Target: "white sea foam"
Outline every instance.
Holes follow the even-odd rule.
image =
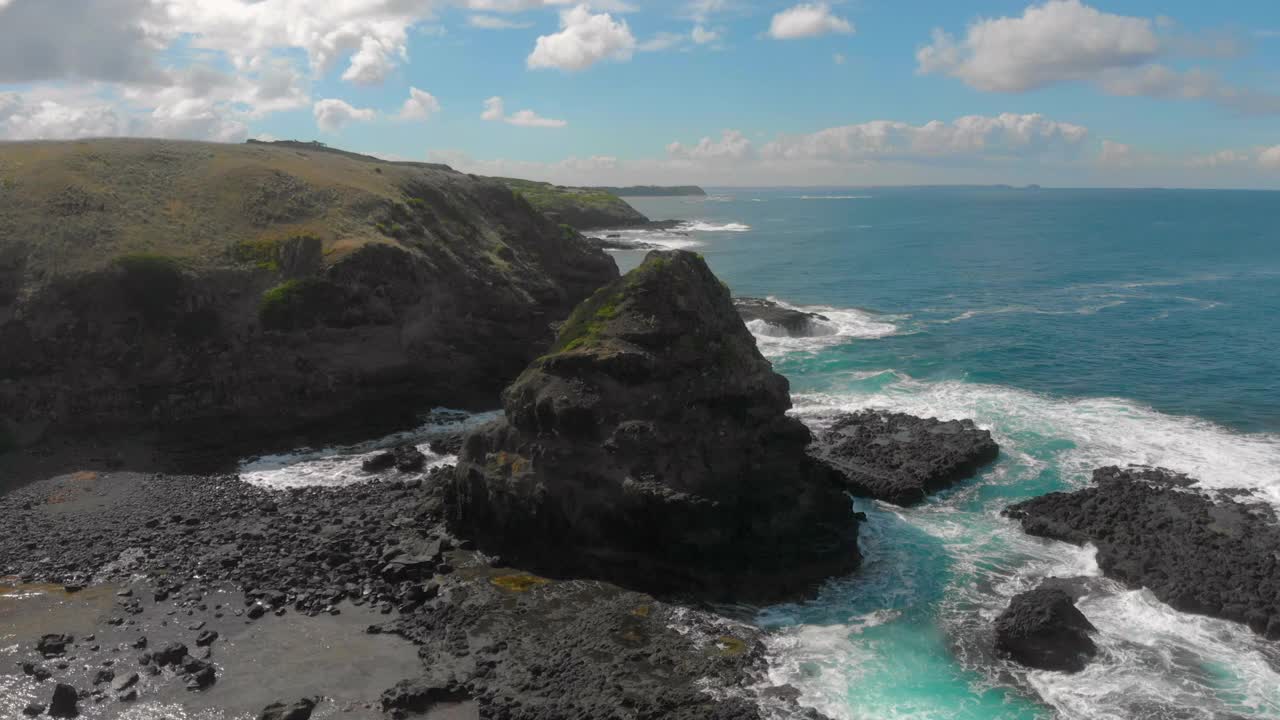
[[[775,297],[768,297],[770,301],[784,308],[823,316],[827,320],[813,319],[810,324],[810,335],[803,337],[790,337],[784,328],[757,319],[747,323],[747,327],[753,334],[762,353],[769,358],[792,352],[814,352],[823,348],[857,339],[875,339],[895,334],[899,329],[893,322],[898,317],[879,315],[856,309],[838,308],[827,306],[803,306],[789,304]]]
[[[1078,484],[1087,482],[1093,469],[1105,465],[1145,464],[1170,468],[1198,478],[1204,488],[1254,488],[1258,496],[1280,507],[1280,435],[1238,433],[1203,419],[1164,414],[1130,400],[1115,398],[1062,399],[997,385],[970,384],[957,381],[923,382],[906,377],[868,394],[804,394],[794,397],[797,416],[819,425],[835,414],[869,406],[946,419],[972,418],[980,425],[989,429],[1005,449],[1057,441],[1062,448],[1051,456],[1066,481]]]
[[[872,199],[871,195],[805,195],[803,196],[795,196],[791,199],[808,200],[853,200]]]
[[[657,246],[668,249],[685,249],[702,246],[702,242],[692,237],[688,231],[678,230],[622,229],[608,231],[607,235],[617,237],[607,237],[609,241],[635,245],[637,250],[642,251],[646,250],[648,245]]]
[[[732,232],[737,233],[750,231],[751,227],[745,224],[732,222],[726,223],[716,223],[698,220],[681,223],[677,229],[693,232]]]
[[[1206,488],[1244,487],[1280,507],[1280,435],[1239,433],[1200,419],[1167,415],[1129,400],[1110,398],[1068,400],[995,385],[919,381],[893,370],[875,375],[885,382],[850,376],[846,392],[797,394],[795,413],[813,427],[823,427],[836,414],[869,406],[946,419],[970,417],[993,432],[1003,451],[999,463],[975,481],[922,506],[906,509],[874,504],[864,534],[863,591],[879,594],[888,586],[913,594],[927,565],[911,567],[920,555],[946,555],[949,580],[939,599],[886,600],[896,608],[932,602],[950,653],[979,679],[967,681],[974,692],[1008,685],[1010,679],[1054,708],[1055,716],[1070,720],[1170,717],[1211,719],[1280,716],[1280,650],[1236,623],[1177,612],[1142,590],[1130,590],[1100,576],[1095,550],[1027,536],[1014,522],[999,516],[1003,495],[984,503],[983,487],[1037,482],[1045,472],[1056,472],[1070,485],[1086,484],[1092,469],[1104,464],[1156,464],[1191,474]],[[896,650],[898,640],[863,640],[861,619],[784,628],[770,640],[772,681],[800,687],[803,701],[834,718],[953,717],[945,698],[931,708],[926,698],[893,696],[880,687],[894,677],[910,644]],[[1091,578],[1078,605],[1098,630],[1099,655],[1083,672],[1072,674],[1028,670],[994,654],[990,626],[1014,594],[1030,589],[1047,576]],[[914,542],[909,535],[877,536],[876,524],[890,517],[940,544],[899,549],[893,543]],[[841,593],[818,600],[840,606]],[[901,634],[914,638],[922,630],[908,627]],[[845,595],[860,591],[856,583],[840,591]]]
[[[412,444],[427,456],[427,469],[454,463],[457,456],[433,454],[429,446],[429,438],[445,432],[461,430],[479,425],[496,417],[496,412],[469,414],[464,418],[458,415],[452,415],[449,422],[429,421],[416,429],[353,445],[301,450],[286,453],[248,458],[241,462],[239,476],[243,481],[274,489],[311,486],[336,487],[369,480],[380,475],[362,470],[362,462],[378,453],[400,445]]]

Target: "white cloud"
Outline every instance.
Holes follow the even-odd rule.
[[[587,5],[580,5],[561,13],[561,32],[538,37],[535,48],[527,58],[527,66],[532,69],[553,68],[569,71],[583,70],[602,60],[626,61],[630,59],[636,47],[636,41],[625,21],[617,21],[608,13],[593,14]]]
[[[1101,164],[1122,167],[1129,166],[1134,162],[1135,156],[1134,149],[1130,145],[1103,139],[1102,144],[1102,149],[1098,159]]]
[[[484,101],[484,109],[481,115],[481,120],[492,121],[500,121],[513,125],[525,127],[554,128],[561,128],[567,126],[567,122],[563,120],[547,118],[543,117],[528,109],[518,111],[509,115],[505,115],[505,103],[501,97],[495,96]]]
[[[717,41],[720,37],[720,32],[713,30],[709,30],[699,24],[694,26],[691,32],[691,37],[694,43],[701,45]]]
[[[488,121],[501,120],[505,113],[504,102],[501,97],[493,96],[484,101],[484,109],[481,115],[481,119]]]
[[[69,94],[58,97],[25,97],[16,93],[0,93],[0,138],[10,140],[37,139],[67,139],[88,137],[137,136],[240,142],[249,135],[244,122],[227,113],[224,107],[210,100],[195,98],[186,98],[158,106],[149,112],[128,112],[120,107],[120,103],[96,96]]]
[[[1256,91],[1227,84],[1214,74],[1197,69],[1180,72],[1158,64],[1152,64],[1137,68],[1108,71],[1100,76],[1099,85],[1105,93],[1120,96],[1141,96],[1176,99],[1207,100],[1236,111],[1247,114],[1280,114],[1280,95]]]
[[[410,87],[409,98],[405,100],[397,117],[402,120],[425,120],[441,110],[440,104],[436,98],[429,93],[414,87]]]
[[[1244,165],[1253,161],[1252,154],[1233,150],[1223,150],[1212,154],[1192,156],[1187,162],[1188,166],[1199,168],[1224,168]]]
[[[567,122],[563,120],[541,117],[531,110],[525,109],[516,112],[504,119],[506,123],[518,126],[530,127],[553,128],[561,128],[567,126]]]
[[[691,147],[675,142],[669,144],[666,149],[669,157],[675,160],[707,161],[721,163],[732,163],[745,161],[754,155],[750,140],[737,130],[725,130],[718,141],[705,136],[698,143]]]
[[[1263,169],[1280,171],[1280,144],[1263,150],[1258,157],[1258,163]]]
[[[356,108],[342,100],[334,98],[326,98],[316,102],[313,107],[313,113],[318,127],[325,132],[336,132],[352,122],[361,121],[367,122],[373,120],[376,116],[376,112],[371,109]]]
[[[876,121],[830,128],[806,135],[781,137],[760,149],[762,156],[770,159],[813,162],[820,164],[875,159],[905,159],[922,160],[962,156],[1007,157],[1038,155],[1073,150],[1087,137],[1088,129],[1074,124],[1054,121],[1037,114],[1022,115],[1006,113],[998,116],[966,116],[949,123],[934,120],[918,127],[899,121]]]
[[[164,42],[163,13],[153,0],[59,0],[54,8],[47,0],[11,0],[0,7],[0,83],[17,83],[47,80],[77,80],[119,82],[154,81],[162,74],[154,55]]]
[[[31,101],[16,93],[0,93],[0,137],[9,140],[38,139],[65,139],[83,137],[119,136],[127,133],[127,124],[110,104],[97,103],[78,106],[49,99]]]
[[[636,49],[642,52],[651,52],[667,50],[680,45],[686,40],[685,36],[677,33],[664,31],[658,33],[650,39],[637,45]]]
[[[1028,6],[1021,16],[979,20],[969,26],[963,39],[958,42],[943,30],[934,30],[932,43],[919,49],[916,56],[919,72],[951,75],[980,90],[998,92],[1022,92],[1059,82],[1092,78],[1100,72],[1113,68],[1133,67],[1151,61],[1161,50],[1160,42],[1150,19],[1105,13],[1075,0],[1050,0],[1044,4]]]
[[[848,20],[832,14],[830,6],[824,3],[802,3],[774,15],[772,19],[768,33],[772,37],[778,39],[794,39],[810,37],[831,33],[842,34],[852,34],[855,28]]]
[[[468,17],[468,25],[478,28],[499,30],[504,29],[521,29],[531,27],[531,23],[511,20],[504,18],[491,15],[472,15]]]

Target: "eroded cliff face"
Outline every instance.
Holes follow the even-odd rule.
[[[789,385],[761,355],[723,287],[699,256],[684,251],[654,252],[633,272],[602,289],[577,308],[562,329],[552,352],[536,360],[504,393],[505,417],[468,437],[457,468],[453,522],[458,532],[504,554],[552,573],[600,577],[653,592],[688,593],[720,599],[775,599],[803,592],[825,578],[851,570],[858,564],[857,522],[838,473],[805,453],[811,435],[801,422],[784,414],[790,406]]]
[[[205,194],[181,199],[192,187],[111,185],[110,173],[85,178],[79,152],[14,177],[29,190],[26,200],[11,194],[0,202],[0,427],[6,445],[29,444],[51,431],[206,421],[243,423],[246,428],[285,429],[379,402],[470,407],[497,404],[499,390],[549,345],[553,323],[562,320],[577,302],[618,275],[612,259],[534,210],[500,183],[435,167],[370,162],[313,152],[318,167],[293,168],[280,159],[301,163],[293,149],[154,142],[107,145],[95,151],[115,165],[153,163],[156,152],[190,166],[179,177],[206,176]],[[95,187],[96,201],[76,204],[65,224],[25,207],[42,189],[64,180]],[[200,223],[199,230],[151,241],[148,228],[162,221],[174,227]],[[129,191],[157,198],[154,223],[139,219]],[[164,210],[181,201],[186,215],[176,220]],[[222,239],[205,226],[225,224]]]

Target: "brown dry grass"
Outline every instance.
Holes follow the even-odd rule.
[[[418,164],[394,163],[307,147],[254,144],[237,145],[141,139],[96,139],[80,141],[0,143],[0,245],[27,243],[29,276],[42,277],[100,269],[122,255],[145,253],[172,256],[197,267],[221,263],[231,245],[240,241],[311,234],[323,240],[329,261],[368,242],[386,242],[369,214],[388,201],[401,201],[404,180],[423,172],[439,172]]]

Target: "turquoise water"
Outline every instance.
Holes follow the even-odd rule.
[[[649,217],[687,219],[686,233],[624,233],[639,240],[697,249],[738,295],[767,296],[827,315],[829,336],[799,339],[775,337],[766,326],[753,327],[762,350],[791,381],[796,415],[817,429],[842,410],[876,407],[947,418],[972,417],[1002,443],[1001,459],[977,478],[910,510],[863,501],[865,566],[857,575],[830,583],[814,602],[763,609],[758,620],[773,629],[771,680],[799,687],[804,702],[836,718],[1280,718],[1280,644],[1260,640],[1238,625],[1174,612],[1147,594],[1104,582],[1079,604],[1099,630],[1100,658],[1079,675],[1026,671],[993,655],[990,624],[1011,597],[1049,575],[1099,575],[1091,550],[1026,537],[998,512],[1013,500],[1086,484],[1092,468],[1109,463],[1148,463],[1188,472],[1212,487],[1247,487],[1280,506],[1280,193],[1237,192],[948,189],[819,191],[717,190],[710,199],[646,198],[631,201]],[[637,262],[643,253],[615,253],[624,270]]]

